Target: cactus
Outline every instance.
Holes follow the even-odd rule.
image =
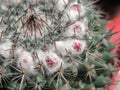
[[[104,30],[105,21],[99,18],[99,14],[92,8],[93,2],[86,0],[16,0],[8,0],[7,2],[1,1],[0,7],[0,68],[0,88],[6,88],[9,90],[32,90],[30,89],[37,90],[100,90],[104,90],[106,85],[108,85],[111,81],[109,76],[114,69],[109,63],[113,58],[114,56],[110,54],[111,49],[112,51],[113,46],[108,40],[112,33]]]

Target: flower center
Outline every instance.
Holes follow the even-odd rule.
[[[46,61],[49,68],[50,67],[52,68],[55,67],[57,63],[56,60],[52,59],[54,58],[47,57]]]
[[[76,42],[77,43],[74,43],[73,47],[77,52],[81,51],[82,44],[81,46],[81,44]]]
[[[23,63],[28,64],[28,60],[27,59],[23,59]]]

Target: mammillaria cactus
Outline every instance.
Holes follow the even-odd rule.
[[[91,2],[86,3],[84,2],[88,0],[33,0],[18,0],[18,2],[13,2],[16,0],[10,0],[8,5],[1,0],[0,23],[0,66],[0,88],[5,88],[6,87],[11,90],[31,90],[29,89],[38,90],[95,90],[104,89],[106,85],[110,83],[109,76],[113,70],[113,67],[108,63],[112,60],[113,56],[111,56],[110,52],[113,46],[107,39],[112,35],[109,31],[104,31],[104,21],[100,20],[94,10],[90,8]]]

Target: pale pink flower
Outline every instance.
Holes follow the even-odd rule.
[[[17,63],[18,67],[23,69],[27,72],[33,74],[37,73],[36,72],[35,67],[33,60],[33,59],[30,52],[24,51],[18,56],[18,60]]]
[[[86,34],[86,29],[87,29],[84,23],[82,23],[80,21],[76,22],[76,23],[72,25],[67,28],[64,34],[64,36],[69,37],[73,36],[82,37]]]
[[[75,20],[77,20],[85,15],[86,13],[85,7],[83,5],[79,4],[76,2],[75,3],[71,3],[69,7],[69,9],[68,7],[64,16],[63,19],[65,19],[65,21],[67,21],[72,20],[70,21]]]

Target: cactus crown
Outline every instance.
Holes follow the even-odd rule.
[[[104,30],[104,21],[99,19],[99,15],[95,11],[90,8],[90,3],[84,3],[88,0],[36,0],[29,1],[27,0],[19,1],[21,0],[16,1],[12,0],[14,1],[8,5],[5,5],[5,3],[1,4],[0,21],[0,66],[1,64],[0,71],[0,87],[8,87],[8,89],[17,90],[17,89],[22,90],[31,90],[29,89],[40,90],[42,89],[45,90],[89,90],[93,88],[104,88],[106,84],[110,83],[109,76],[113,69],[110,69],[113,67],[108,63],[112,60],[113,56],[109,53],[113,46],[107,39],[112,35],[110,32]]]

